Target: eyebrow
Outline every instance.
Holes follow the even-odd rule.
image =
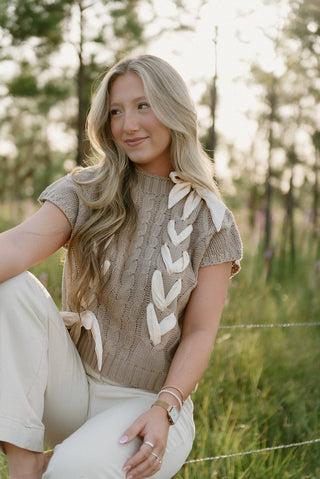
[[[133,102],[137,102],[143,100],[147,100],[146,96],[142,96],[135,98],[131,101]],[[121,104],[121,102],[114,101],[116,102],[112,102],[110,105],[110,107]]]

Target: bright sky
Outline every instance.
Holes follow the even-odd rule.
[[[182,33],[167,35],[155,41],[148,52],[161,56],[175,66],[185,79],[190,87],[193,98],[198,101],[204,90],[204,80],[208,80],[214,76],[214,37],[215,25],[218,25],[218,82],[219,104],[217,112],[217,128],[228,140],[236,145],[239,149],[248,150],[257,125],[246,118],[245,111],[256,109],[257,103],[252,90],[244,83],[249,73],[250,66],[254,60],[258,60],[266,70],[273,70],[281,67],[274,55],[272,43],[264,34],[263,30],[272,36],[281,24],[281,19],[286,15],[286,7],[283,0],[275,7],[271,5],[264,5],[263,0],[208,0],[200,13],[200,20],[195,24],[196,31],[192,33]],[[157,0],[159,6],[157,11],[166,13],[170,11],[170,0]],[[207,125],[208,116],[208,110],[200,107],[199,111],[200,124]],[[220,152],[221,169],[223,170],[225,160]],[[190,5],[199,3],[190,0]],[[243,13],[239,18],[239,9]]]

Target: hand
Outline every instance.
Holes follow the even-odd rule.
[[[158,471],[161,467],[161,463],[165,452],[170,424],[168,420],[167,413],[164,409],[154,406],[148,411],[140,416],[124,433],[120,440],[120,444],[128,443],[138,436],[142,437],[143,442],[138,452],[124,464],[123,471],[127,473],[126,479],[141,479],[150,477]],[[146,444],[147,441],[152,444]]]

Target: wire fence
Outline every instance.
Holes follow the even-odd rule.
[[[307,323],[289,323],[267,324],[246,324],[219,326],[219,329],[244,329],[263,328],[281,328],[298,327],[319,326],[320,326],[320,322],[309,322],[311,323],[305,322]]]
[[[281,445],[259,449],[235,453],[232,453],[215,456],[196,459],[187,460],[183,465],[198,463],[208,461],[214,461],[231,458],[232,458],[273,451],[308,445],[315,444],[320,442],[320,438],[318,438],[291,444]],[[245,324],[231,325],[219,326],[219,330],[226,329],[244,329],[267,328],[280,328],[303,327],[309,327],[320,326],[320,322],[305,322],[303,323],[286,323],[264,324]]]
[[[211,461],[230,458],[254,454],[258,453],[267,452],[283,449],[318,443],[320,442],[320,438],[302,442],[276,446],[259,449],[248,451],[236,453],[232,453],[223,455],[216,456],[189,460],[184,463],[185,464],[197,463],[207,461]]]

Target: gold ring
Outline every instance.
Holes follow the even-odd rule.
[[[156,453],[152,452],[151,451],[151,455],[153,455],[158,463],[161,464],[162,462],[162,461],[158,455]]]

